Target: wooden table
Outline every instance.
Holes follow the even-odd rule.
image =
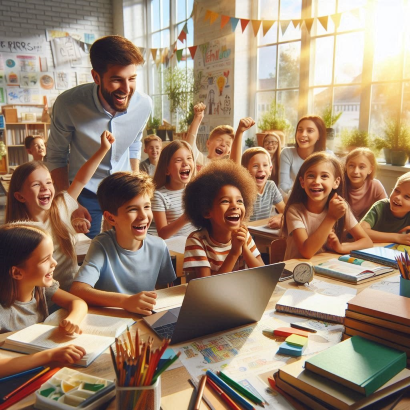
[[[193,391],[191,386],[188,381],[190,376],[185,367],[182,367],[164,372],[162,376],[162,400],[161,405],[163,410],[188,409],[188,404]],[[158,347],[160,343],[159,339],[142,320],[140,316],[119,309],[109,308],[90,308],[90,313],[97,313],[112,316],[133,318],[138,321],[133,328],[139,328],[145,340],[149,334],[155,338],[154,347]],[[104,378],[113,379],[115,378],[111,362],[110,353],[107,351],[86,368],[75,368],[78,370],[87,374],[97,375]],[[12,407],[14,409],[32,409],[35,398],[33,394]],[[329,278],[320,276],[320,280],[332,283],[342,284],[354,288],[359,292],[370,285],[367,283],[355,285],[338,282]],[[314,256],[310,262],[314,265],[328,260],[336,256],[332,253],[323,253]],[[213,393],[207,390],[206,394],[216,409],[228,409]],[[268,303],[267,310],[273,309],[281,295],[277,294],[273,294],[271,299]],[[289,289],[294,289],[299,287],[291,280],[278,284],[282,287]],[[286,268],[291,270],[301,261],[307,261],[302,259],[298,260],[294,259],[286,262]],[[0,357],[18,356],[20,354],[0,350]],[[109,409],[115,409],[115,399],[106,407]],[[9,334],[1,334],[0,338],[1,343]],[[406,405],[409,407],[400,407],[402,410],[410,408],[410,397]],[[202,402],[201,410],[209,408]],[[378,280],[383,280],[383,276]]]

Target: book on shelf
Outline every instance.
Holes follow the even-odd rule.
[[[355,295],[349,294],[341,294],[333,296],[330,296],[303,290],[293,289],[288,289],[277,303],[275,308],[279,312],[290,313],[317,319],[335,322],[342,323],[345,316],[346,304]]]
[[[357,284],[367,279],[391,272],[395,269],[384,266],[364,266],[364,264],[358,264],[350,263],[336,259],[331,259],[314,267],[315,273],[348,282]]]
[[[381,407],[375,405],[388,398],[394,403],[405,391],[410,384],[410,369],[404,369],[388,381],[373,393],[367,397],[340,384],[305,369],[303,359],[287,365],[279,369],[275,379],[279,388],[290,394],[298,400],[303,403],[314,409],[321,409],[358,410],[364,408],[372,409]]]
[[[396,270],[398,268],[397,263],[395,259],[396,256],[402,255],[402,252],[394,249],[383,247],[374,247],[371,248],[360,250],[351,251],[350,254],[351,256],[359,258],[384,265],[392,267]]]
[[[83,347],[87,354],[79,361],[75,364],[86,367],[110,346],[115,340],[126,328],[134,323],[134,319],[129,319],[91,314],[87,315],[81,324],[82,334],[73,336],[65,334],[59,327],[59,323],[68,314],[62,308],[48,317],[43,324],[35,324],[10,335],[5,341],[1,348],[6,350],[10,350],[30,354],[52,348],[73,344]]]
[[[406,367],[406,355],[405,353],[359,336],[353,336],[353,337],[331,347],[310,358],[305,361],[305,369],[315,373],[364,395],[369,396],[395,376]]]
[[[390,293],[367,288],[348,302],[348,310],[366,315],[375,317],[410,327],[410,298],[408,298]]]

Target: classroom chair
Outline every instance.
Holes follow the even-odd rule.
[[[286,253],[286,247],[287,243],[286,238],[282,237],[280,238],[275,239],[271,242],[270,249],[270,264],[276,263],[284,261],[285,251]]]

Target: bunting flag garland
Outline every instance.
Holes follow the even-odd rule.
[[[193,47],[188,47],[189,51],[190,51],[191,57],[193,59],[195,58],[196,50],[197,50],[197,46],[191,46]]]
[[[242,32],[243,33],[247,26],[250,21],[249,19],[239,19],[241,20],[241,24]]]
[[[260,28],[262,21],[260,20],[251,20],[252,25],[254,33],[255,38],[256,37]]]
[[[230,17],[225,15],[221,15],[221,25],[220,27],[222,30],[229,21],[230,19]]]
[[[331,16],[331,17],[335,25],[336,30],[339,26],[341,18],[342,13],[337,13],[332,15]]]
[[[294,19],[292,20],[291,20],[293,25],[295,29],[300,25],[301,25],[301,24],[303,20],[299,19]]]
[[[207,9],[204,19],[205,23],[207,20],[210,20],[212,13],[212,11],[208,10]]]
[[[327,31],[328,22],[329,16],[321,16],[323,17],[318,17],[318,20],[323,27],[325,31],[326,30]]]
[[[219,16],[219,14],[215,12],[212,12],[211,10],[210,21],[210,25],[214,24],[214,23]]]
[[[264,37],[276,21],[272,20],[264,20],[262,21],[263,31],[263,35]]]
[[[183,43],[184,43],[184,42],[186,39],[186,32],[183,30],[181,30],[180,35],[179,33],[178,40]]]
[[[313,18],[309,18],[304,20],[305,26],[308,32],[310,33],[313,23],[314,19]]]
[[[284,35],[287,29],[291,22],[291,20],[282,20],[281,22],[280,20],[280,24],[282,35],[282,36]]]
[[[156,61],[157,52],[157,48],[151,48],[151,52],[153,60]]]
[[[234,17],[231,17],[230,20],[231,20],[231,24],[232,32],[234,32],[236,28],[239,21],[239,19]]]
[[[177,61],[180,62],[182,58],[183,50],[184,49],[180,49],[176,51],[176,53]]]

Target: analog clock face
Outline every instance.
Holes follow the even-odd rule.
[[[310,282],[313,278],[313,269],[311,265],[307,263],[299,263],[294,269],[293,273],[294,281],[302,284]]]

